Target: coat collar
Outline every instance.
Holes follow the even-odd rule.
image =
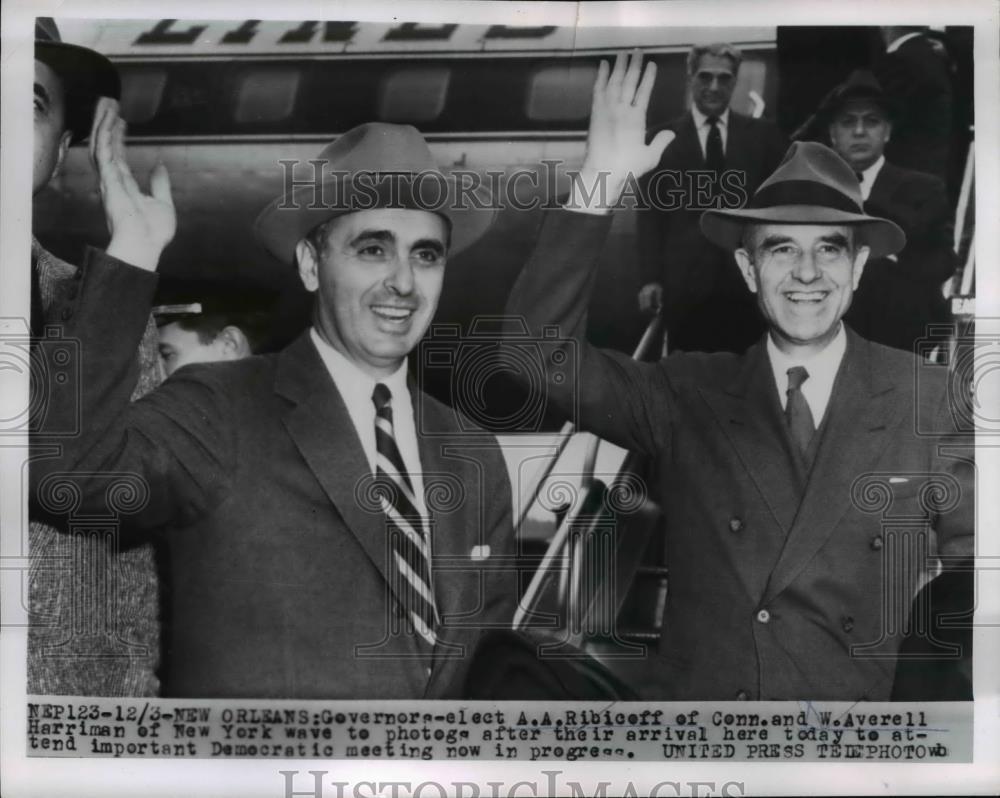
[[[775,386],[764,337],[744,354],[732,378],[720,388],[701,387],[701,391],[752,483],[764,500],[785,541],[776,565],[764,564],[754,576],[742,563],[734,563],[749,595],[771,597],[786,586],[826,540],[850,505],[852,481],[874,465],[885,444],[885,435],[898,419],[899,409],[894,384],[875,347],[848,329],[847,349],[827,409],[828,418],[811,472],[806,476],[793,448]],[[771,574],[764,585],[764,572]]]
[[[347,409],[307,331],[278,355],[274,390],[291,403],[282,420],[288,433],[351,533],[389,585],[389,554],[386,544],[385,517],[366,489],[372,485],[370,467]],[[425,496],[432,532],[433,557],[443,554],[453,558],[464,543],[473,538],[464,532],[480,521],[478,517],[457,520],[436,518],[434,501],[427,502],[429,490],[443,490],[437,483],[446,478],[458,483],[450,488],[460,495],[474,475],[462,473],[460,465],[446,455],[442,439],[421,434],[424,424],[436,430],[446,427],[446,410],[421,392],[410,381],[425,490]],[[452,570],[437,573],[436,598],[441,615],[453,614],[469,606],[471,593],[478,583],[473,574]],[[439,644],[434,661],[446,653]]]

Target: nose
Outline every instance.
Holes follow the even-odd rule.
[[[865,134],[865,125],[863,120],[857,119],[855,122],[853,129],[853,134],[856,136],[861,136]]]
[[[820,276],[820,271],[817,267],[815,258],[812,253],[807,251],[798,259],[793,270],[793,275],[795,279],[801,283],[807,284],[817,280]]]
[[[398,256],[394,258],[389,267],[389,271],[384,281],[385,286],[395,293],[403,296],[408,295],[414,291],[414,279],[413,268],[408,259],[408,258]]]

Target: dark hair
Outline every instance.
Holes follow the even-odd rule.
[[[741,51],[733,45],[725,42],[718,42],[706,45],[695,45],[689,52],[687,59],[687,72],[690,77],[694,75],[702,57],[708,55],[730,59],[734,74],[738,71],[743,59]]]
[[[164,315],[157,318],[159,327],[176,322],[181,329],[196,333],[201,344],[211,344],[228,325],[238,327],[244,334],[253,353],[259,353],[268,340],[272,318],[269,312],[261,310],[214,312],[195,314]]]

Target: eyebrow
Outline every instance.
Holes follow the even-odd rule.
[[[759,247],[764,248],[770,247],[786,243],[796,243],[792,237],[785,235],[773,234],[767,236],[760,242]],[[841,233],[830,233],[820,237],[819,241],[832,244],[846,248],[849,244],[847,237]]]
[[[393,231],[385,229],[364,229],[348,242],[350,246],[357,246],[365,242],[372,241],[383,243],[395,243],[397,238]],[[442,241],[432,238],[423,238],[414,243],[411,249],[431,249],[441,255],[445,254],[445,247]]]

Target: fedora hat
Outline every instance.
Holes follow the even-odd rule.
[[[72,142],[81,141],[88,136],[92,124],[94,108],[99,97],[106,96],[118,100],[122,91],[118,71],[106,57],[86,47],[62,42],[58,28],[52,18],[38,17],[35,26],[35,58],[49,66],[62,81],[66,114],[65,125],[72,135]]]
[[[459,192],[455,178],[439,170],[422,135],[413,126],[382,123],[368,123],[349,130],[327,146],[310,162],[315,180],[304,181],[300,172],[290,192],[284,192],[263,209],[255,221],[254,230],[258,241],[283,263],[294,264],[296,244],[319,225],[338,215],[377,208],[403,208],[436,212],[450,222],[450,253],[457,253],[475,242],[489,229],[496,215],[490,191],[483,185]]]
[[[830,124],[837,113],[848,103],[853,100],[867,100],[881,107],[890,119],[896,118],[898,110],[897,105],[885,91],[876,77],[870,70],[858,69],[852,71],[846,80],[832,89],[823,99],[817,112],[818,122],[824,126]]]
[[[830,148],[816,142],[794,142],[775,171],[757,190],[747,206],[741,209],[714,209],[703,212],[700,221],[701,230],[709,240],[731,251],[740,247],[745,226],[749,223],[770,224],[848,225],[856,229],[861,243],[869,246],[872,258],[887,256],[905,247],[906,235],[893,221],[865,214],[859,183],[852,169]]]

